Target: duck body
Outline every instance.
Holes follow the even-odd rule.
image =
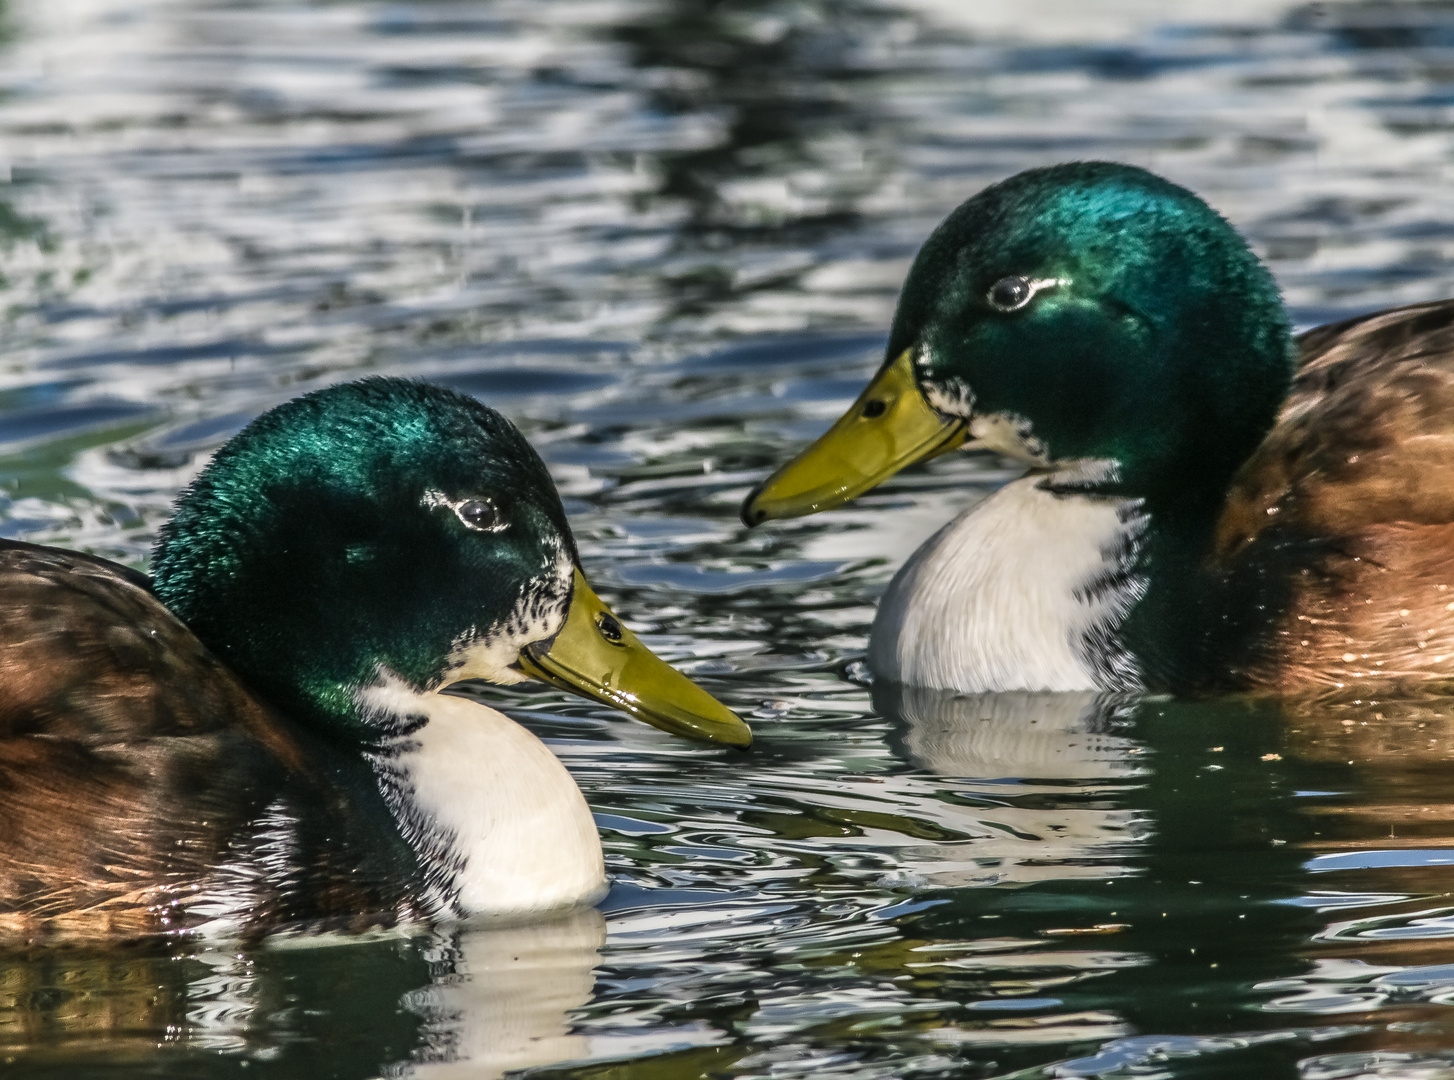
[[[907,464],[959,446],[1017,459],[1029,470],[943,528],[902,566],[880,604],[868,649],[874,674],[894,681],[970,693],[1007,690],[1309,693],[1376,685],[1383,689],[1454,689],[1454,523],[1454,303],[1446,301],[1377,313],[1292,336],[1274,282],[1229,225],[1192,193],[1133,167],[1088,162],[1023,173],[972,198],[944,223],[920,252],[901,298],[884,369],[834,429],[754,492],[743,510],[747,522],[827,508]],[[870,455],[841,448],[874,440],[887,449]],[[877,423],[895,425],[894,435],[863,433]]]
[[[0,542],[0,822],[0,940],[39,941],[187,934],[228,937],[491,916],[527,917],[595,902],[606,890],[602,851],[589,808],[564,766],[538,738],[499,712],[446,690],[462,677],[517,683],[532,674],[609,702],[628,682],[639,690],[639,717],[674,730],[745,741],[741,722],[643,649],[594,597],[575,566],[574,545],[546,469],[509,423],[473,399],[404,380],[370,380],[317,392],[264,415],[219,452],[182,499],[158,541],[154,579],[100,558],[18,542]]]
[[[0,551],[0,779],[0,931],[28,940],[93,933],[126,936],[206,926],[221,909],[235,907],[243,889],[252,893],[254,917],[281,923],[407,910],[406,899],[421,884],[421,863],[399,834],[362,758],[306,736],[264,704],[154,597],[148,579],[123,567],[76,553],[6,541]]]

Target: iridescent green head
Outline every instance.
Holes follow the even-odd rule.
[[[770,479],[743,510],[748,522],[820,509],[852,497],[902,466],[967,441],[1043,464],[1076,460],[1098,461],[1124,492],[1159,499],[1190,491],[1218,492],[1269,429],[1290,384],[1294,359],[1289,325],[1274,280],[1228,223],[1194,194],[1139,168],[1109,163],[1075,163],[1024,172],[976,194],[937,227],[916,258],[901,294],[883,371],[829,436]],[[837,447],[861,444],[888,422],[897,427],[896,460],[854,461]]]
[[[750,738],[740,720],[650,654],[603,606],[586,585],[560,499],[544,464],[512,424],[479,401],[442,388],[399,379],[374,378],[322,389],[262,415],[224,446],[181,497],[157,541],[153,567],[156,593],[210,648],[283,712],[336,733],[369,740],[374,720],[360,704],[361,690],[395,679],[411,692],[428,692],[465,677],[509,683],[536,676],[607,702],[661,727],[742,745]],[[635,698],[620,701],[626,673],[639,683]]]

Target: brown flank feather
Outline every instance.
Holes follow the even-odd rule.
[[[1314,329],[1300,337],[1301,362],[1294,386],[1271,433],[1235,477],[1218,529],[1214,559],[1224,567],[1255,562],[1295,568],[1291,600],[1262,657],[1246,675],[1254,686],[1283,693],[1353,690],[1376,679],[1382,691],[1454,689],[1454,301],[1447,300],[1386,311]]]
[[[352,926],[390,922],[408,912],[409,874],[379,864],[377,829],[391,827],[371,782],[340,786],[328,748],[312,744],[261,702],[152,595],[146,577],[100,558],[0,540],[0,943],[129,937],[188,929],[202,920],[228,874],[241,875],[251,907],[247,924],[260,932],[288,922]],[[278,848],[278,820],[287,823],[296,865],[281,867],[266,857]]]

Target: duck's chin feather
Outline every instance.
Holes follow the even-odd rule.
[[[563,547],[556,551],[548,571],[527,585],[514,609],[491,626],[468,633],[456,641],[446,665],[446,682],[479,679],[499,685],[510,685],[528,681],[528,677],[514,666],[524,645],[552,638],[564,624],[570,601],[573,562]]]

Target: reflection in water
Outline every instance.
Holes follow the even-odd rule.
[[[810,252],[863,225],[859,204],[879,189],[893,169],[889,133],[891,115],[874,107],[872,87],[884,74],[869,51],[871,42],[892,42],[914,32],[912,19],[892,5],[832,2],[788,6],[775,0],[723,4],[712,0],[674,0],[648,6],[645,16],[616,30],[618,38],[630,46],[634,66],[667,74],[649,93],[653,106],[676,117],[714,112],[725,117],[722,137],[707,146],[668,150],[657,159],[657,198],[682,200],[688,209],[666,277],[675,301],[673,317],[698,316],[746,295],[794,287],[817,261]]]
[[[874,708],[903,724],[902,738],[906,754],[919,767],[940,775],[1025,780],[1072,780],[1125,779],[1144,773],[1144,766],[1136,760],[1142,749],[1129,737],[1134,701],[1096,693],[1013,692],[966,695],[881,682],[874,684]]]
[[[468,928],[411,938],[284,940],[259,949],[187,953],[65,950],[9,956],[0,961],[0,1060],[15,1068],[72,1070],[131,1062],[184,1075],[204,1065],[209,1076],[279,1061],[296,1075],[370,1076],[389,1063],[419,1076],[494,1077],[512,1069],[586,1056],[588,1046],[570,1031],[570,1011],[589,1001],[606,925],[599,912],[590,909],[560,921],[529,926]]]
[[[320,1069],[319,1075],[368,1076],[386,1062],[406,1060],[418,1042],[418,1020],[401,1009],[401,997],[429,979],[429,969],[415,944],[401,940],[285,953],[209,953],[172,955],[134,950],[105,953],[70,950],[7,956],[0,963],[0,1060],[18,1070],[73,1076],[127,1063],[166,1075],[233,1075],[257,1061],[285,1059],[302,1073]],[[355,1029],[347,1043],[324,1046],[337,1026]]]
[[[747,487],[841,412],[876,362],[908,259],[944,213],[985,183],[1035,164],[1099,157],[1143,163],[1201,191],[1266,255],[1302,324],[1453,292],[1454,8],[1445,3],[1289,3],[1282,0],[1029,0],[1006,6],[943,0],[477,0],[260,4],[231,0],[8,0],[0,24],[0,534],[77,545],[140,563],[171,498],[215,446],[262,409],[305,388],[369,372],[422,376],[480,395],[521,424],[551,466],[591,573],[631,626],[753,720],[759,742],[744,756],[673,745],[546,689],[505,704],[561,752],[598,814],[616,888],[600,922],[213,953],[41,953],[0,959],[0,1073],[371,1077],[437,1071],[655,1080],[701,1077],[1347,1077],[1448,1075],[1454,927],[1449,716],[1439,705],[1124,702],[1069,695],[937,696],[849,682],[884,582],[919,540],[1012,475],[996,461],[947,456],[834,513],[744,534],[736,510]]]
[[[619,884],[608,916],[590,911],[553,925],[459,930],[415,937],[287,941],[253,950],[140,954],[53,951],[8,957],[0,966],[0,1058],[33,1071],[82,1076],[90,1063],[133,1061],[160,1075],[227,1075],[247,1067],[285,1075],[373,1076],[383,1072],[484,1076],[535,1066],[554,1076],[596,1077],[603,1066],[555,1062],[626,1059],[612,1076],[815,1075],[814,1068],[845,1056],[870,1074],[981,1075],[1134,1075],[1138,1069],[1222,1066],[1227,1076],[1276,1076],[1300,1059],[1307,1075],[1374,1076],[1389,1062],[1436,1070],[1454,1033],[1444,1015],[1454,998],[1448,810],[1427,796],[1448,755],[1438,703],[1180,703],[1030,694],[963,697],[876,685],[873,697],[895,728],[827,741],[772,740],[725,771],[691,755],[587,741],[560,745],[582,777],[624,769],[637,796],[603,821]]]
[[[428,1077],[466,1076],[484,1079],[509,1070],[588,1056],[587,1039],[570,1031],[570,1011],[584,1005],[591,997],[599,949],[605,939],[605,920],[592,909],[555,924],[494,930],[477,928],[437,942],[428,954],[433,980],[429,987],[407,995],[408,1008],[424,1017],[423,1047],[416,1055],[416,1074]]]
[[[1108,798],[1146,770],[1139,759],[1143,749],[1127,734],[1133,709],[1128,701],[1090,693],[1013,693],[958,696],[950,692],[876,682],[873,695],[874,708],[897,721],[905,755],[914,766],[937,776],[960,778],[953,789],[958,796],[1000,799],[1012,784],[1013,805],[966,807],[965,816],[975,821],[966,832],[991,830],[988,837],[920,853],[919,881],[942,887],[957,885],[999,885],[1078,877],[1098,878],[1127,873],[1125,858],[1146,835],[1149,824],[1133,809],[1118,807]],[[1055,797],[1047,801],[1034,800],[1035,795]]]
[[[1304,812],[1311,828],[1299,848],[1308,874],[1302,894],[1289,902],[1316,911],[1323,921],[1304,951],[1313,963],[1309,972],[1266,982],[1259,988],[1274,994],[1264,1007],[1273,1013],[1330,1015],[1381,1022],[1354,1041],[1360,1048],[1319,1061],[1320,1075],[1405,1075],[1413,1077],[1447,1075],[1448,1054],[1428,1053],[1454,1043],[1454,1017],[1446,1014],[1454,996],[1454,806],[1447,789],[1449,763],[1454,754],[1454,704],[1445,698],[1289,703],[1284,714],[1286,755],[1324,773],[1316,789],[1306,792]]]

